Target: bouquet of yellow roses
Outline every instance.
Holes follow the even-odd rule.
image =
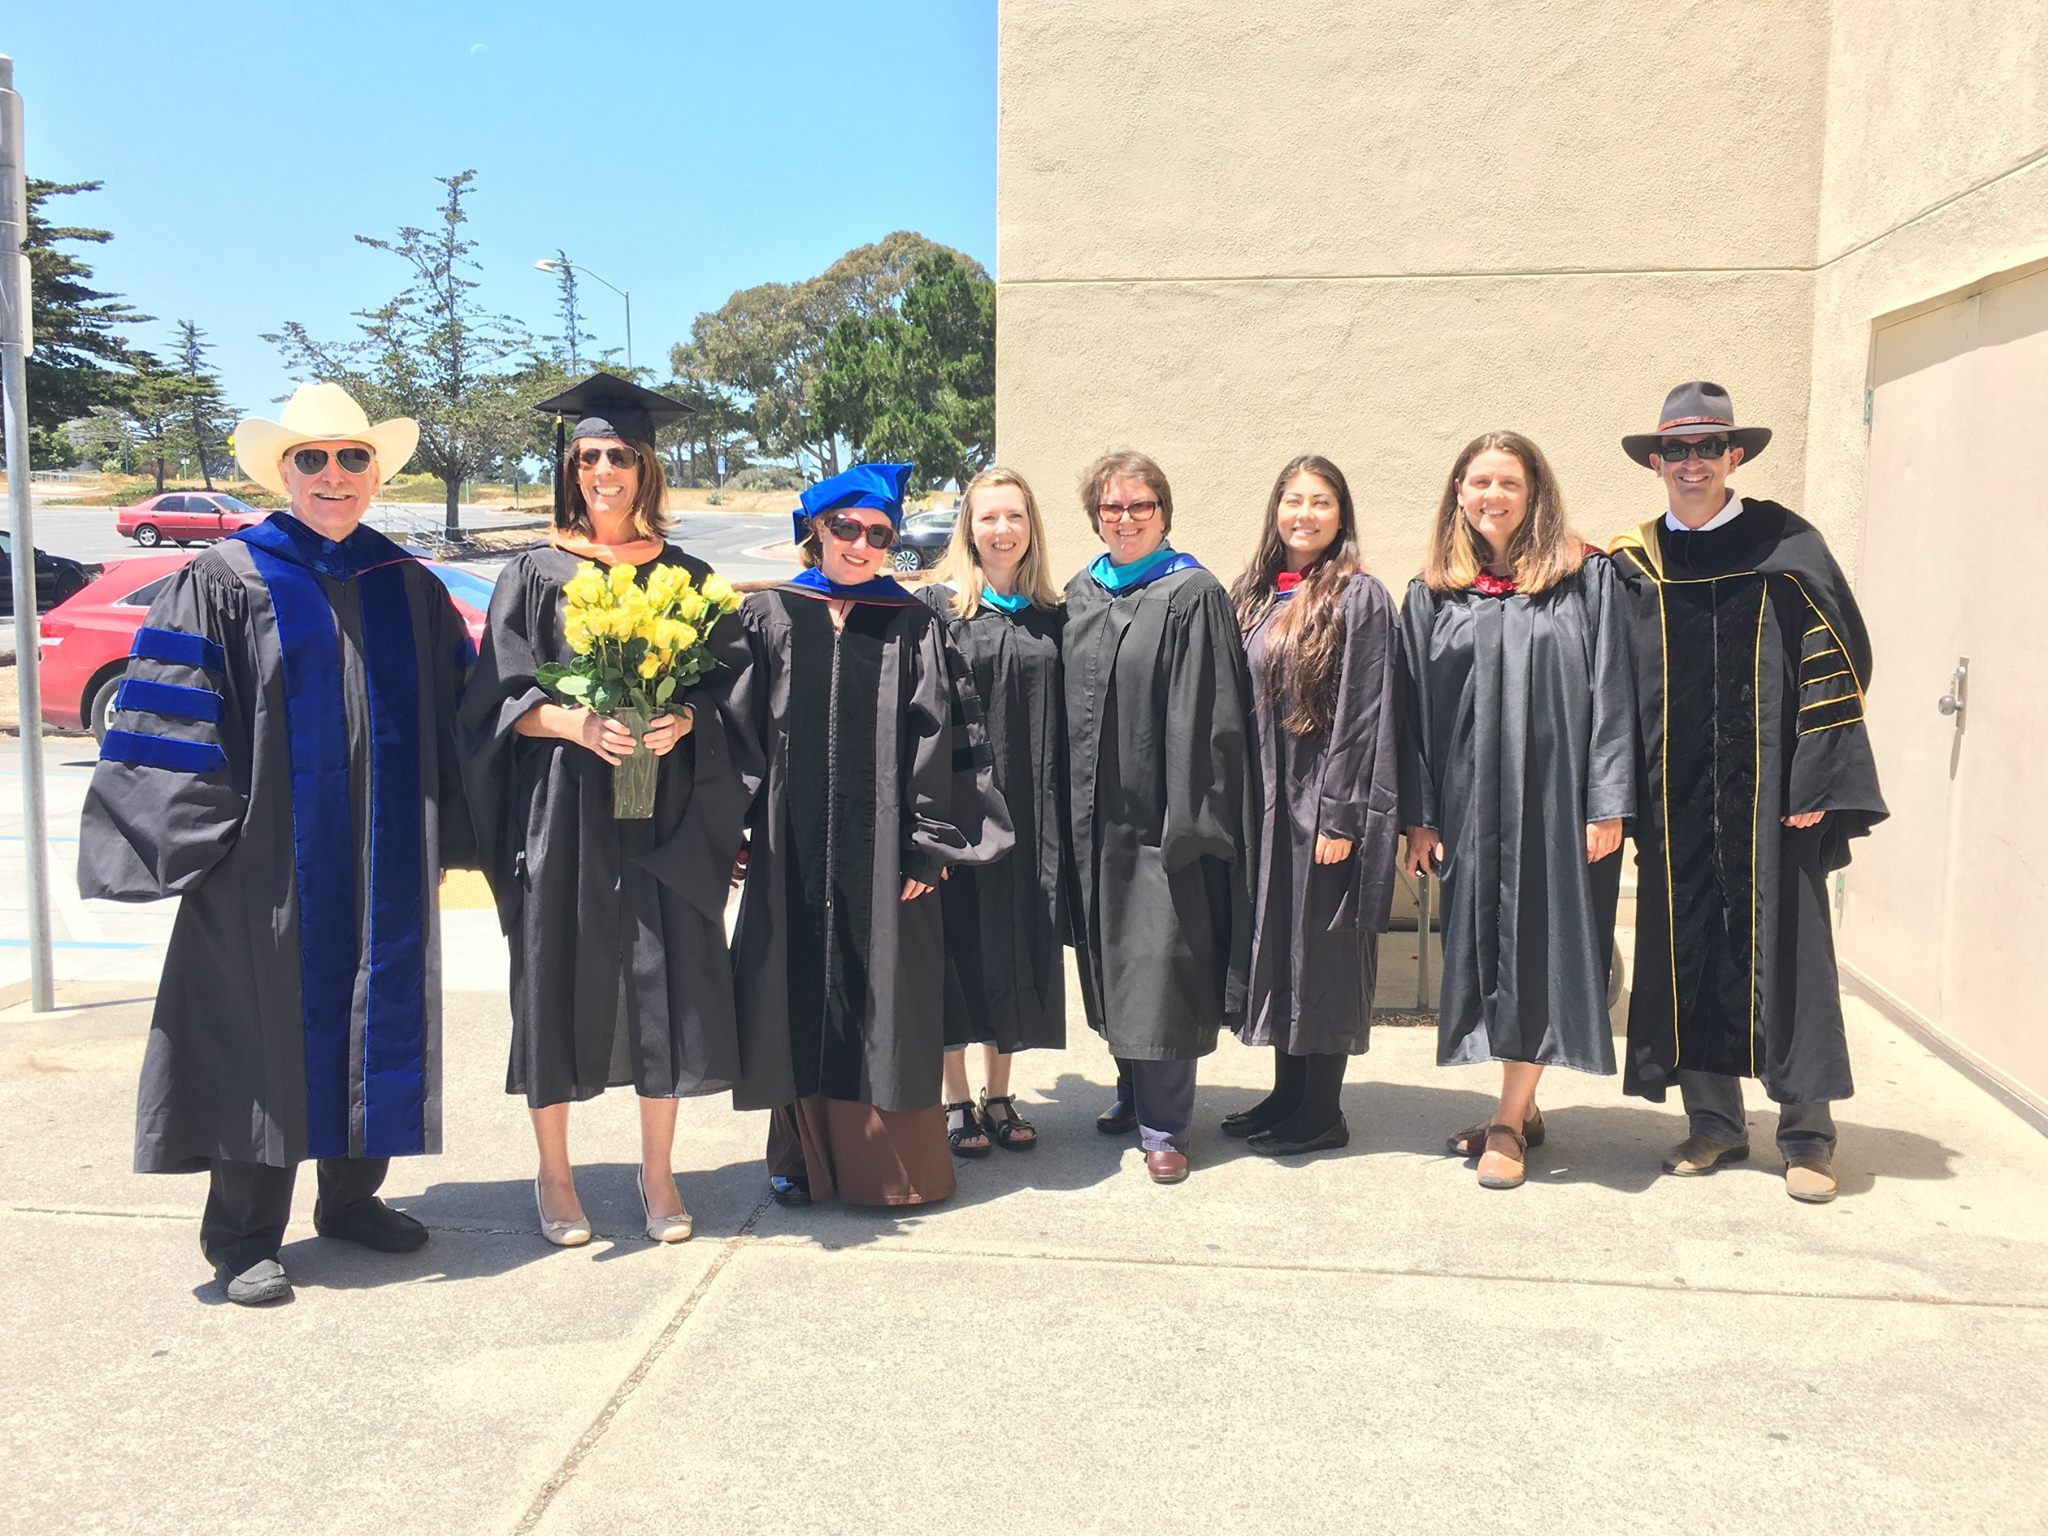
[[[565,704],[585,706],[626,726],[635,739],[635,752],[613,770],[614,815],[622,819],[652,816],[658,761],[640,740],[651,720],[665,711],[681,690],[704,676],[718,663],[709,655],[708,637],[717,620],[739,608],[739,595],[725,579],[713,572],[699,586],[680,565],[656,565],[641,584],[636,566],[620,563],[607,574],[594,563],[585,561],[563,589],[563,635],[575,657],[569,664],[547,663],[536,670],[536,681]]]

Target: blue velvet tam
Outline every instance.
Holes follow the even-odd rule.
[[[914,468],[909,464],[858,464],[803,491],[800,507],[792,512],[794,542],[801,543],[807,536],[811,522],[820,515],[844,508],[870,508],[885,512],[894,526],[900,528],[903,515],[903,490]]]

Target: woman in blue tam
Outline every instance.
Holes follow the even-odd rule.
[[[1248,679],[1235,613],[1223,586],[1193,558],[1171,549],[1172,493],[1161,468],[1144,454],[1122,451],[1099,458],[1082,480],[1083,506],[1108,549],[1068,584],[1063,654],[1082,989],[1089,1025],[1103,1035],[1117,1064],[1117,1099],[1095,1122],[1106,1135],[1140,1134],[1148,1173],[1159,1184],[1185,1180],[1197,1060],[1214,1050],[1219,1027],[1243,1011],[1252,927],[1245,858],[1254,841],[1255,809],[1248,770]]]
[[[727,704],[755,745],[759,782],[749,821],[745,885],[732,951],[743,1060],[736,1105],[771,1110],[768,1157],[772,1194],[784,1205],[838,1197],[854,1204],[911,1205],[947,1198],[956,1186],[941,1104],[944,942],[938,885],[951,867],[988,863],[1008,850],[1012,835],[985,761],[956,730],[954,692],[941,619],[888,576],[884,564],[900,524],[909,465],[859,465],[806,491],[793,521],[805,568],[794,580],[748,597],[741,611],[751,653]]]

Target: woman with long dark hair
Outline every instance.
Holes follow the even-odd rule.
[[[1443,966],[1438,1063],[1503,1062],[1499,1101],[1487,1119],[1450,1137],[1449,1149],[1477,1160],[1481,1186],[1510,1189],[1524,1182],[1526,1150],[1545,1136],[1534,1094],[1546,1064],[1611,1075],[1616,1066],[1605,998],[1624,819],[1635,811],[1631,686],[1617,586],[1608,559],[1572,533],[1553,472],[1536,445],[1516,432],[1490,432],[1461,451],[1443,488],[1423,572],[1411,583],[1402,616],[1407,700],[1400,789],[1408,871],[1436,871],[1442,883]]]
[[[1245,1044],[1274,1048],[1275,1087],[1259,1104],[1224,1119],[1223,1130],[1266,1156],[1306,1153],[1346,1145],[1349,1132],[1339,1101],[1347,1057],[1367,1050],[1378,947],[1389,913],[1396,838],[1398,639],[1394,606],[1384,586],[1362,568],[1352,495],[1337,465],[1311,453],[1291,460],[1275,479],[1257,552],[1232,591],[1251,674],[1255,750],[1261,773],[1260,835],[1253,877],[1254,922],[1248,1007],[1238,1035]]]

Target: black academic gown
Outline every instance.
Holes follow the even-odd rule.
[[[1831,928],[1826,876],[1849,863],[1851,842],[1886,816],[1862,710],[1872,668],[1868,636],[1846,581],[1817,530],[1781,505],[1752,500],[1732,522],[1712,531],[1673,533],[1660,520],[1616,541],[1634,659],[1642,781],[1636,830],[1639,882],[1625,1090],[1660,1101],[1680,1069],[1759,1078],[1779,1103],[1833,1101],[1852,1093]],[[1813,810],[1827,813],[1811,830],[1786,829],[1780,818]]]
[[[1234,611],[1221,584],[1206,570],[1193,566],[1115,595],[1084,570],[1068,584],[1063,648],[1073,852],[1082,992],[1089,1022],[1120,1060],[1195,1060],[1214,1050],[1218,1028],[1236,1024],[1244,1008],[1251,939],[1248,857],[1257,837],[1248,744],[1249,684]]]
[[[382,1157],[439,1151],[441,1098],[438,878],[443,865],[475,863],[452,732],[462,681],[474,656],[463,622],[432,572],[374,530],[361,528],[337,545],[282,513],[197,555],[171,578],[140,630],[81,817],[80,894],[129,902],[181,897],[146,1045],[137,1116],[137,1171],[192,1172],[223,1160],[288,1167],[309,1158]]]
[[[1065,986],[1061,953],[1068,926],[1064,875],[1065,809],[1060,644],[1064,613],[1031,606],[1012,614],[986,603],[970,620],[954,616],[951,586],[927,586],[918,596],[942,618],[953,651],[965,667],[984,724],[996,783],[1015,834],[1012,854],[985,869],[958,869],[940,889],[945,922],[945,1043],[949,1049],[989,1042],[1005,1053],[1034,1048],[1061,1049],[1065,1043]]]
[[[1619,874],[1619,854],[1589,868],[1584,851],[1587,822],[1628,817],[1635,808],[1629,668],[1616,577],[1606,556],[1590,553],[1576,575],[1537,596],[1432,591],[1419,577],[1411,583],[1402,612],[1405,714],[1400,791],[1402,823],[1437,830],[1445,852],[1441,866],[1442,982],[1438,1063],[1529,1062],[1610,1074],[1615,1066],[1605,993]]]
[[[734,1101],[741,1109],[778,1108],[815,1095],[892,1112],[923,1110],[941,1102],[945,931],[938,895],[899,900],[906,876],[937,887],[944,871],[987,864],[1012,844],[1005,807],[954,725],[954,693],[942,621],[911,596],[855,602],[838,632],[822,596],[789,585],[749,596],[740,611],[751,659],[722,690],[725,709],[750,743],[743,755],[753,790],[746,879],[732,950],[743,1063]]]
[[[480,658],[460,715],[465,772],[485,869],[510,946],[512,1038],[506,1088],[535,1107],[590,1098],[610,1086],[630,1085],[643,1097],[679,1097],[729,1089],[738,1078],[737,1034],[723,915],[746,802],[717,709],[696,708],[693,729],[659,764],[653,818],[616,820],[611,811],[611,766],[578,743],[518,735],[515,722],[550,697],[534,680],[539,666],[573,659],[563,633],[560,593],[584,561],[560,549],[542,548],[515,556],[497,578]],[[699,583],[711,568],[670,545],[638,577],[660,564],[681,566]],[[701,683],[676,702],[696,704],[705,691]]]
[[[1260,802],[1260,831],[1253,883],[1254,923],[1248,1008],[1238,1037],[1249,1046],[1275,1045],[1292,1055],[1362,1053],[1368,1048],[1378,944],[1389,920],[1396,844],[1399,643],[1395,608],[1383,584],[1360,572],[1349,579],[1342,596],[1345,637],[1334,717],[1329,729],[1296,736],[1283,726],[1285,677],[1277,678],[1269,643],[1276,620],[1299,597],[1278,598],[1244,639],[1251,680]],[[1353,853],[1340,864],[1317,865],[1313,857],[1318,836],[1350,840]]]

